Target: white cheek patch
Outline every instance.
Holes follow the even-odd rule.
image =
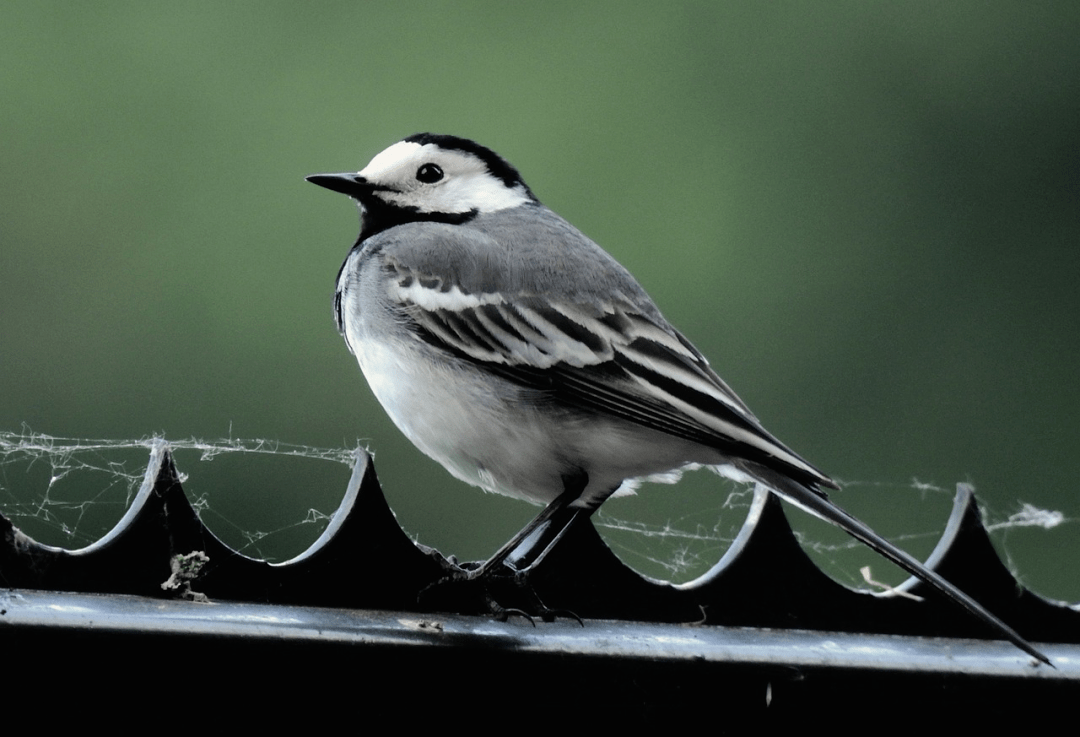
[[[437,211],[459,213],[474,210],[485,213],[490,213],[519,206],[530,200],[522,186],[509,187],[485,171],[482,173],[450,180],[432,199],[433,209]]]
[[[485,173],[481,175],[471,175],[403,192],[383,192],[378,195],[387,202],[400,207],[412,207],[423,213],[440,213],[461,214],[470,212],[491,213],[525,204],[530,200],[523,187],[508,188],[500,181]]]

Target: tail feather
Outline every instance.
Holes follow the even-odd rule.
[[[883,538],[862,522],[839,507],[821,492],[810,488],[776,471],[757,464],[744,463],[739,465],[745,471],[783,498],[808,512],[837,526],[892,562],[929,585],[996,631],[1003,637],[1036,659],[1051,666],[1050,660],[1014,630],[972,598],[934,571],[928,568],[912,556]]]

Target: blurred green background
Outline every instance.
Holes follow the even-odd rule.
[[[426,130],[473,137],[515,162],[539,197],[620,259],[776,435],[847,486],[835,498],[884,533],[925,557],[944,526],[956,481],[972,481],[993,522],[1002,522],[1027,503],[1065,513],[1063,526],[999,530],[994,540],[1024,582],[1050,597],[1080,601],[1077,471],[1080,336],[1080,11],[1075,3],[234,3],[6,2],[0,9],[0,430],[82,438],[258,438],[329,448],[370,447],[397,518],[420,541],[463,558],[484,558],[536,510],[465,487],[409,446],[375,403],[330,319],[334,275],[358,231],[351,202],[302,181],[311,172],[354,170],[404,135]],[[315,539],[319,524],[294,526],[313,510],[333,512],[349,474],[343,465],[259,455],[219,456],[205,464],[193,450],[179,461],[212,529],[255,554],[289,558]],[[87,462],[106,471],[58,476],[55,457],[0,464],[0,506],[48,541],[78,548],[100,535],[83,514],[112,505],[115,522],[126,499],[104,501],[119,468],[137,478],[147,454],[139,449]],[[724,509],[730,488],[700,472],[677,487],[647,487],[638,499],[614,500],[604,509],[616,518],[694,530],[741,523],[746,502]],[[861,549],[833,550],[846,539],[793,512],[798,526],[842,579],[877,558]],[[40,518],[41,499],[78,510],[69,524]],[[632,534],[619,544],[624,555],[653,542]],[[714,539],[702,555],[715,561],[721,552]]]

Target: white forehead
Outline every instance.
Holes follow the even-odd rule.
[[[424,163],[437,162],[445,169],[458,173],[486,171],[486,166],[482,160],[470,154],[454,150],[446,150],[435,144],[421,144],[409,141],[402,141],[392,145],[374,157],[359,174],[371,181],[392,180],[402,175],[411,177],[417,167]]]

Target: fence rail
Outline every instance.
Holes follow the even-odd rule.
[[[979,624],[931,594],[920,600],[854,591],[825,576],[802,551],[773,495],[758,493],[747,522],[726,555],[709,573],[692,583],[673,585],[644,578],[621,563],[589,525],[581,526],[538,565],[531,582],[543,602],[585,618],[533,625],[526,620],[492,621],[476,598],[426,595],[456,567],[436,551],[414,544],[397,524],[384,499],[370,458],[361,450],[343,501],[322,536],[302,555],[279,565],[251,559],[228,548],[203,525],[185,495],[167,446],[153,449],[144,482],[126,516],[100,541],[75,552],[39,544],[0,517],[0,629],[4,652],[27,655],[58,644],[114,658],[120,653],[220,654],[241,650],[251,663],[283,650],[308,653],[313,665],[361,651],[365,669],[409,662],[434,674],[489,661],[492,668],[527,663],[531,673],[564,679],[569,658],[577,675],[596,670],[592,689],[626,704],[688,704],[705,695],[700,680],[746,694],[745,709],[775,706],[782,692],[788,705],[805,704],[838,688],[870,696],[887,687],[954,704],[981,701],[997,691],[1061,705],[1063,688],[1080,686],[1080,612],[1025,591],[1002,565],[981,522],[971,489],[960,484],[947,530],[927,563],[987,606],[1048,654],[1057,668],[1036,667],[1010,644],[990,640]],[[901,588],[923,594],[921,583],[911,579]]]

